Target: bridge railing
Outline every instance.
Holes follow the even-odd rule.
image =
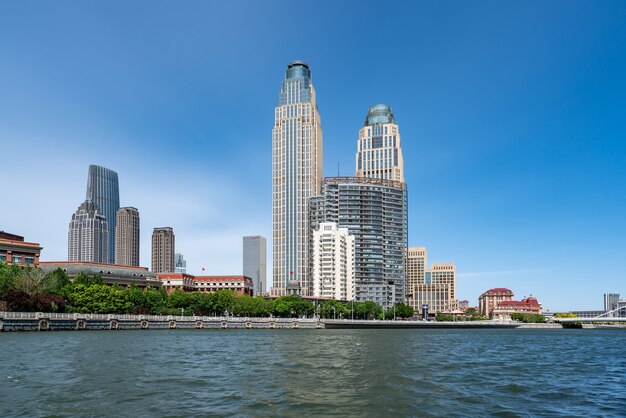
[[[317,318],[288,318],[266,317],[250,317],[228,316],[183,316],[161,315],[112,314],[69,313],[53,313],[31,312],[16,312],[0,311],[0,319],[38,319],[43,318],[59,320],[75,320],[79,319],[96,320],[132,320],[139,321],[143,320],[160,321],[205,321],[249,322],[269,322],[290,323],[295,321],[303,323],[313,323],[321,321]]]

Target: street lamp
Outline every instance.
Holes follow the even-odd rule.
[[[333,318],[335,321],[336,317],[336,309],[333,305],[332,307],[333,311]]]
[[[182,307],[180,308],[181,312],[181,316],[184,316],[184,308]]]

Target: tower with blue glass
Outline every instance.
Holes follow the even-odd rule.
[[[107,168],[95,165],[89,166],[86,200],[91,201],[95,204],[99,211],[105,218],[107,222],[109,231],[108,242],[107,260],[102,261],[112,264],[115,262],[115,242],[116,220],[117,212],[120,207],[118,174],[114,171]]]

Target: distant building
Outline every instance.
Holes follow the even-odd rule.
[[[429,313],[434,315],[438,312],[451,312],[459,309],[456,302],[456,268],[454,264],[450,263],[437,263],[432,265],[431,269],[427,269],[427,251],[426,247],[412,247],[407,249],[407,295],[408,303],[417,312],[422,312],[422,305],[428,305],[428,309]]]
[[[620,294],[618,293],[605,293],[604,296],[604,310],[607,311],[611,311],[617,309],[620,298]]]
[[[430,313],[435,314],[438,312],[449,312],[457,310],[456,303],[456,268],[454,264],[450,263],[443,263],[439,264],[433,264],[431,269],[425,271],[424,283],[418,283],[414,286],[412,304],[417,312],[421,311],[422,305],[428,305],[428,309]]]
[[[161,283],[154,274],[144,267],[130,266],[123,266],[105,263],[87,262],[83,261],[75,262],[52,261],[54,262],[40,262],[40,268],[46,273],[50,273],[58,268],[62,269],[72,281],[79,273],[83,273],[89,277],[100,276],[107,285],[117,285],[123,287],[128,287],[134,284],[139,288],[143,288],[150,287],[157,288],[161,287]]]
[[[102,215],[97,205],[91,200],[88,199],[81,204],[73,215],[69,224],[68,239],[68,261],[83,261],[101,263],[106,263],[109,259],[109,225],[106,218]]]
[[[406,293],[406,275],[405,264],[407,241],[407,211],[408,205],[406,184],[398,181],[360,177],[331,177],[322,179],[322,194],[309,200],[309,222],[313,231],[323,222],[334,222],[341,228],[347,228],[350,234],[354,236],[355,246],[354,266],[355,274],[355,301],[374,301],[385,309],[397,302],[404,302]]]
[[[119,265],[134,266],[139,266],[140,248],[140,224],[139,213],[137,209],[133,207],[123,207],[118,210],[116,219],[115,248],[115,264]]]
[[[468,309],[469,309],[469,301],[467,300],[462,300],[457,302],[457,306],[459,310],[464,312],[465,311]]]
[[[27,242],[24,241],[24,237],[2,231],[0,231],[0,261],[6,262],[10,264],[39,266],[39,259],[42,248],[39,243]]]
[[[404,182],[403,167],[403,159],[399,132],[394,115],[390,106],[383,104],[377,104],[369,108],[364,125],[360,130],[356,158],[356,176],[391,180]]]
[[[86,200],[94,202],[100,213],[106,219],[109,232],[109,239],[108,243],[107,258],[102,261],[113,264],[115,261],[115,244],[116,222],[117,212],[120,207],[119,200],[119,187],[118,174],[114,171],[107,168],[95,165],[90,165],[89,169],[86,196]]]
[[[183,254],[179,253],[175,253],[174,260],[174,272],[177,273],[186,273],[186,261],[184,258]]]
[[[512,301],[514,293],[510,289],[502,288],[493,288],[483,293],[479,298],[479,313],[483,316],[487,317],[491,317],[494,309],[500,302],[505,301]]]
[[[312,268],[313,296],[330,298],[345,301],[354,300],[355,291],[354,286],[354,236],[350,235],[347,228],[338,228],[335,222],[322,222],[317,229],[313,231],[312,258],[313,267]]]
[[[534,314],[538,315],[541,314],[541,305],[536,298],[531,295],[527,298],[523,298],[521,301],[505,300],[498,302],[492,312],[491,316],[493,319],[504,320],[510,320],[512,314],[516,313],[527,314]]]
[[[247,295],[252,296],[254,295],[252,279],[246,276],[229,275],[223,276],[198,276],[182,273],[160,273],[156,275],[162,283],[163,287],[170,293],[176,289],[188,292],[202,292],[213,293],[219,290],[230,290],[239,295]]]
[[[155,273],[174,273],[175,236],[172,227],[161,227],[159,228],[154,228],[152,236],[152,271]]]
[[[260,236],[243,236],[243,275],[251,278],[253,283],[255,295],[260,295],[265,293],[267,270],[266,238]]]

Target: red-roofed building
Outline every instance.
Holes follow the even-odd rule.
[[[196,291],[207,292],[213,293],[217,291],[226,289],[231,290],[240,295],[246,294],[252,296],[253,296],[253,283],[251,278],[243,275],[230,275],[226,276],[196,276],[195,281]]]
[[[240,275],[212,276],[195,276],[183,273],[160,273],[156,275],[162,282],[168,293],[170,293],[175,289],[179,289],[183,291],[191,292],[195,291],[213,293],[219,290],[231,290],[237,294],[241,295],[245,294],[253,296],[253,286],[252,279],[246,276]]]
[[[482,294],[479,298],[479,313],[483,316],[487,317],[491,317],[496,306],[500,303],[504,301],[512,301],[514,293],[510,289],[502,288],[492,288]]]
[[[513,313],[532,314],[541,314],[541,305],[536,298],[531,295],[527,298],[525,298],[520,301],[509,300],[498,303],[492,313],[493,319],[506,320],[510,320]]]

